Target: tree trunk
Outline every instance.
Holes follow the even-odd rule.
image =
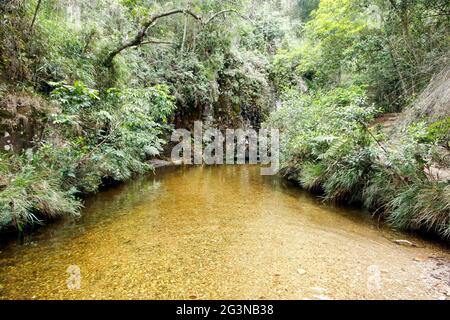
[[[34,27],[38,12],[40,8],[42,0],[38,0],[38,1],[33,17],[32,22],[30,28],[30,34],[34,33],[33,32]]]
[[[185,45],[187,34],[187,32],[188,16],[185,12],[185,19],[184,24],[183,35],[181,47],[181,51],[183,54],[185,46]],[[190,10],[192,2],[192,0],[189,0],[188,5],[188,10]]]

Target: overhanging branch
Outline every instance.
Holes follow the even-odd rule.
[[[147,40],[149,41],[144,41],[140,43],[140,45],[153,44],[161,44],[170,45],[174,45],[177,43],[169,41],[155,40]]]
[[[202,23],[203,25],[204,26],[205,26],[212,22],[213,20],[222,15],[224,15],[224,16],[228,13],[234,13],[238,15],[242,18],[248,20],[248,18],[242,15],[237,11],[233,9],[225,9],[227,10],[223,10],[212,15],[209,19]]]
[[[192,11],[188,9],[175,9],[164,13],[156,14],[151,15],[150,17],[142,26],[135,37],[128,41],[122,44],[115,49],[110,52],[106,58],[104,63],[106,67],[111,67],[113,61],[116,56],[124,50],[128,48],[138,46],[144,44],[172,44],[171,42],[161,41],[144,41],[146,36],[149,29],[154,26],[157,21],[162,18],[178,14],[182,14],[190,16],[200,23],[204,27],[211,23],[215,19],[223,15],[224,16],[228,13],[234,13],[240,16],[245,19],[249,19],[240,14],[240,13],[233,9],[229,9],[223,10],[213,14],[213,15],[204,22],[203,18]]]
[[[41,5],[42,0],[38,0],[38,2],[35,9],[33,17],[30,28],[30,35],[33,31],[34,25],[36,21],[37,16]]]
[[[151,15],[149,19],[144,23],[139,31],[136,36],[132,39],[124,43],[114,50],[109,53],[105,61],[105,66],[110,67],[116,55],[117,55],[124,50],[128,48],[140,45],[143,42],[149,28],[151,28],[159,19],[170,16],[178,14],[185,14],[189,15],[198,21],[202,20],[200,16],[196,15],[193,11],[182,9],[176,9],[174,10],[159,14],[155,14]]]

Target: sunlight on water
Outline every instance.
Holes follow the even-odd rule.
[[[161,170],[156,176],[142,178],[101,193],[88,200],[81,219],[61,221],[40,230],[27,238],[25,244],[11,243],[0,249],[0,299],[271,299],[309,299],[374,298],[415,299],[422,298],[441,299],[449,293],[449,253],[446,249],[421,239],[382,228],[367,213],[360,210],[335,208],[323,205],[320,201],[279,178],[259,176],[259,167],[247,166],[171,168]],[[417,244],[418,248],[401,246],[392,242],[399,239],[407,240]]]

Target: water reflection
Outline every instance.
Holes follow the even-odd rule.
[[[283,299],[386,298],[440,298],[447,287],[444,281],[431,280],[430,269],[448,275],[448,253],[442,248],[419,239],[381,228],[364,211],[326,206],[320,200],[276,177],[262,177],[257,166],[222,166],[209,167],[165,168],[156,175],[143,178],[113,188],[88,199],[81,219],[68,219],[41,229],[29,237],[25,245],[10,243],[0,254],[0,298],[49,299],[57,298],[78,299],[204,299],[239,299],[254,298]],[[419,244],[420,248],[407,248],[399,246],[390,241],[398,237],[406,238]],[[75,290],[68,288],[67,283],[78,285],[77,279],[68,279],[67,269],[80,271],[80,287]],[[440,265],[431,257],[438,257]],[[418,262],[417,256],[426,257]]]

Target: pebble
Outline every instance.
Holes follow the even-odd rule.
[[[417,247],[417,245],[407,240],[395,240],[394,243],[398,245],[405,246],[413,247]]]
[[[420,262],[424,262],[427,260],[425,258],[417,257],[413,259],[415,260],[413,261]]]
[[[304,275],[308,272],[306,270],[302,269],[297,269],[297,271],[300,275]]]
[[[331,298],[327,296],[323,295],[313,295],[314,298],[321,300],[331,300]]]

